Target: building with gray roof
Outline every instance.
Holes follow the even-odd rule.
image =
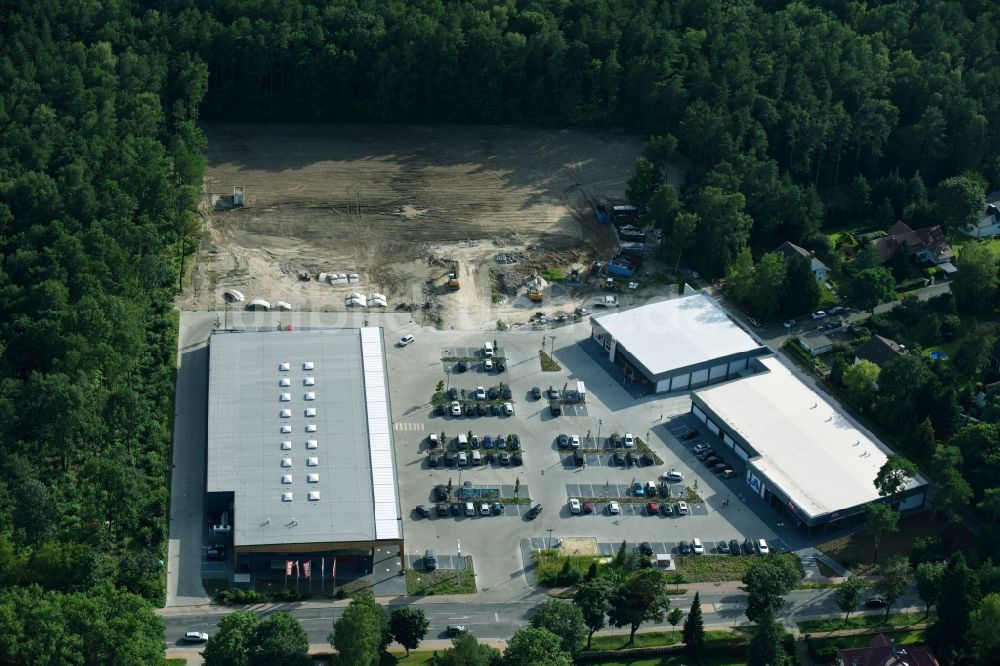
[[[339,329],[245,332],[217,332],[211,336],[209,362],[207,492],[231,493],[233,545],[237,553],[365,552],[382,545],[397,545],[403,554],[403,537],[392,443],[391,417],[381,328],[367,327],[359,329]]]

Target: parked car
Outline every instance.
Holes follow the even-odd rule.
[[[511,402],[505,402],[503,406],[503,411],[506,416],[514,416],[514,409]]]
[[[469,445],[471,449],[480,449],[480,438],[476,435],[472,435],[469,441]]]
[[[713,455],[706,458],[703,462],[707,467],[711,468],[718,464],[722,462],[721,458]]]
[[[464,466],[468,465],[468,456],[466,452],[463,451],[458,454],[457,458],[457,462],[458,466]]]
[[[580,448],[580,439],[578,435],[573,435],[570,437],[569,444],[570,448]]]
[[[746,537],[742,545],[742,549],[744,554],[755,554],[755,547],[753,541]]]
[[[437,454],[431,454],[428,459],[428,463],[431,468],[437,468],[440,464],[440,456]]]
[[[715,455],[714,449],[709,448],[706,448],[696,455],[697,459],[701,461],[705,461],[706,459]]]
[[[435,570],[437,567],[437,560],[435,552],[433,549],[426,549],[424,557],[424,566],[426,570],[431,571]]]
[[[501,465],[509,465],[511,458],[509,452],[504,451],[499,454],[499,461]]]
[[[698,538],[693,538],[692,541],[692,550],[693,554],[704,554],[705,550],[701,540]]]
[[[671,504],[667,503],[662,503],[660,506],[660,515],[672,516],[674,512]]]
[[[460,396],[460,390],[456,387],[450,387],[447,394],[449,400],[458,400]]]
[[[512,392],[509,386],[504,386],[501,390],[501,395],[503,399],[508,400],[512,399]]]
[[[475,393],[475,398],[479,400],[486,400],[486,389],[482,386],[477,386]]]
[[[608,512],[612,515],[616,515],[620,514],[620,504],[616,501],[611,501],[608,506]]]
[[[542,393],[540,388],[538,387],[533,387],[531,390],[531,395],[533,399],[537,400],[541,399]]]
[[[733,469],[730,468],[723,471],[720,478],[727,479],[735,478],[738,474]]]
[[[476,406],[472,403],[467,403],[464,408],[465,412],[465,416],[470,417],[476,416]]]
[[[632,433],[626,432],[624,436],[623,441],[625,448],[631,448],[635,447],[635,439]]]
[[[452,416],[462,416],[462,408],[461,403],[457,401],[452,401],[450,407]]]
[[[505,362],[502,360],[497,360],[495,365],[496,367],[496,372],[500,373],[505,371]]]
[[[885,608],[888,604],[887,599],[881,596],[874,596],[865,600],[865,604],[866,608],[876,609],[881,608]]]
[[[492,509],[495,515],[501,515],[504,511],[504,505],[499,502],[494,502]]]
[[[689,510],[688,504],[683,501],[679,501],[676,508],[678,515],[686,515]]]
[[[455,373],[465,373],[468,369],[468,364],[464,361],[459,361],[454,367]]]
[[[729,469],[726,463],[721,462],[712,466],[712,471],[716,474],[720,474],[727,469]]]
[[[691,554],[691,546],[687,540],[683,540],[679,543],[678,550],[681,555],[686,555]]]
[[[436,448],[440,446],[440,442],[437,433],[430,433],[427,438],[427,443],[429,448]]]
[[[557,437],[557,442],[558,448],[562,449],[569,448],[569,436],[561,432]]]
[[[501,413],[501,407],[498,403],[494,403],[490,405],[490,413],[495,416],[499,416]]]
[[[728,543],[729,551],[730,555],[737,556],[741,554],[740,543],[735,539],[731,539]]]
[[[449,467],[454,466],[456,461],[454,453],[450,451],[446,452],[444,457],[445,465]]]
[[[674,470],[663,473],[661,477],[665,483],[678,483],[683,482],[684,477],[682,473]]]
[[[482,441],[483,449],[493,449],[495,445],[492,435],[485,435]]]
[[[439,517],[447,517],[449,510],[448,503],[438,503],[436,506],[436,512]]]
[[[693,447],[692,451],[696,456],[706,451],[710,448],[708,444],[702,442]]]
[[[478,416],[483,416],[487,415],[488,411],[485,405],[481,403],[476,403],[476,412]]]
[[[795,319],[789,319],[785,321],[784,320],[783,325],[786,329],[790,329],[797,323]]]
[[[828,310],[828,315],[836,315],[844,312],[845,307],[841,305],[837,305]]]
[[[507,441],[504,435],[500,434],[496,438],[495,442],[498,449],[507,449]]]
[[[423,505],[417,505],[415,511],[421,516],[426,518],[430,517],[431,513],[430,507]]]
[[[680,439],[685,441],[697,438],[699,435],[698,431],[690,428],[689,428],[681,434]]]
[[[458,516],[462,514],[463,509],[463,505],[459,503],[452,503],[451,506],[451,514],[454,516]]]
[[[519,466],[523,464],[523,460],[522,453],[518,451],[511,455],[511,462],[512,466]]]
[[[647,556],[652,555],[653,551],[651,544],[648,542],[642,542],[639,546],[639,552],[643,555]]]
[[[761,555],[770,555],[770,549],[765,539],[759,538],[755,543],[755,548],[757,553]]]
[[[435,408],[435,414],[438,416],[445,416],[447,409],[444,404],[438,404]]]
[[[212,544],[207,548],[206,555],[207,559],[213,561],[223,561],[227,559],[225,544]]]
[[[649,502],[646,506],[649,515],[657,515],[659,512],[659,505],[655,502]]]
[[[593,509],[594,509],[592,501],[585,501],[582,505],[582,513],[587,514],[593,513]]]
[[[499,398],[499,390],[495,387],[490,387],[488,391],[488,395],[490,400],[495,400]]]
[[[626,460],[626,464],[629,466],[638,465],[638,457],[633,451],[628,451],[625,456]]]
[[[521,446],[518,434],[510,434],[508,437],[508,447],[512,450],[519,450]]]
[[[645,491],[643,486],[641,482],[637,482],[633,484],[632,493],[635,497],[645,497]]]
[[[484,502],[480,504],[479,511],[481,516],[487,516],[491,515],[491,508],[489,504]]]
[[[723,540],[717,543],[717,549],[719,553],[729,553],[729,546],[727,541]]]
[[[548,390],[548,395],[549,399],[560,399],[560,391],[551,384]]]
[[[580,500],[576,498],[571,498],[568,503],[571,514],[580,514],[582,511],[582,506]]]
[[[814,320],[819,320],[824,318],[828,315],[824,310],[819,310],[812,313],[810,317]]]
[[[526,518],[530,519],[534,519],[536,517],[542,512],[543,508],[541,504],[535,504],[526,514]]]
[[[434,496],[436,500],[441,501],[446,501],[449,497],[449,492],[447,486],[439,484],[434,487]]]
[[[411,344],[414,340],[414,335],[406,335],[401,337],[398,343],[398,347],[405,347]]]
[[[616,465],[625,465],[625,457],[623,451],[616,451],[613,455],[613,460]]]

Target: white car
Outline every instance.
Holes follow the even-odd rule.
[[[572,435],[570,438],[570,447],[575,449],[580,447],[580,439],[578,435]]]
[[[624,436],[624,448],[635,448],[635,439],[632,433],[626,432]]]
[[[680,501],[677,505],[677,513],[680,515],[684,515],[688,513],[688,506],[686,502]]]
[[[435,432],[428,435],[428,444],[429,448],[437,448],[440,444],[438,436]]]
[[[668,483],[678,483],[683,482],[683,474],[672,469],[671,471],[663,473],[661,478]]]
[[[756,544],[755,544],[757,552],[761,555],[769,555],[770,552],[769,547],[765,539],[762,538],[757,540]]]
[[[480,515],[487,516],[491,515],[491,511],[489,503],[481,503],[480,508]]]
[[[814,320],[819,320],[825,318],[827,315],[826,311],[820,310],[811,314],[811,318]]]
[[[697,455],[709,449],[710,448],[707,443],[702,442],[695,446],[692,450],[693,453]]]
[[[613,501],[609,503],[608,510],[610,514],[615,515],[620,514],[620,506],[617,501]]]
[[[485,388],[482,386],[477,386],[476,388],[475,395],[476,399],[481,400],[485,400],[487,395]]]
[[[506,416],[510,416],[514,415],[514,410],[511,402],[506,402],[503,406],[503,411]]]
[[[453,401],[450,406],[452,416],[462,416],[462,407],[459,401]]]
[[[704,554],[705,550],[702,541],[697,538],[692,539],[692,549],[694,554]]]
[[[572,498],[569,501],[569,507],[572,514],[579,514],[582,512],[580,499]]]
[[[398,344],[401,348],[409,345],[414,341],[414,335],[406,335],[401,338],[400,339]]]
[[[483,363],[484,372],[485,371],[489,371],[493,370],[494,366],[493,362],[491,358],[486,358]]]
[[[196,631],[187,631],[184,636],[185,641],[195,643],[202,643],[206,642],[209,638],[208,634],[204,632]]]

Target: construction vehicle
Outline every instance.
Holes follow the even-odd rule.
[[[459,265],[457,261],[452,263],[452,267],[448,275],[448,286],[452,291],[456,291],[460,289],[460,283],[458,275],[459,273]]]
[[[537,302],[541,302],[543,299],[543,283],[537,275],[530,279],[527,284],[527,294],[530,301]]]

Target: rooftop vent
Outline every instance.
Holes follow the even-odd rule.
[[[291,450],[292,446],[292,442],[290,441],[282,441],[281,444],[281,449],[284,450]]]
[[[280,429],[281,434],[282,433],[287,434],[292,432],[292,427],[289,425],[282,425]]]
[[[317,412],[315,408],[307,408],[305,411],[305,416],[308,417],[315,417]]]
[[[310,491],[308,497],[309,501],[318,501],[320,498],[320,492],[318,491]]]
[[[314,449],[318,448],[318,444],[317,440],[311,439],[306,442],[307,449]]]
[[[307,466],[316,466],[319,464],[318,461],[318,457],[311,457],[307,459]]]
[[[303,363],[303,369],[309,371],[314,369],[315,367],[314,362],[310,361],[307,361]]]
[[[281,393],[280,396],[280,400],[283,402],[287,402],[291,400],[291,398],[290,393]]]
[[[279,386],[283,387],[287,387],[290,386],[290,379],[286,377],[279,379]]]
[[[283,458],[281,462],[281,466],[286,468],[290,468],[292,465],[292,459],[290,458]]]
[[[304,398],[307,401],[312,401],[316,399],[316,395],[315,392],[306,392]]]
[[[317,473],[312,473],[307,475],[307,481],[310,483],[318,483],[319,481],[319,474]]]
[[[279,371],[286,371],[290,370],[290,364],[287,362],[282,362],[280,363],[279,364]]]
[[[304,385],[307,386],[311,386],[315,385],[315,378],[313,377],[306,377],[304,380]]]
[[[283,418],[290,418],[291,416],[291,410],[289,409],[282,409],[279,415]]]
[[[289,474],[285,474],[287,475],[282,475],[281,482],[282,480],[282,484],[291,484],[293,480],[293,476]]]
[[[317,432],[317,426],[314,424],[310,424],[305,427],[305,431],[311,433]]]
[[[282,493],[282,501],[285,502],[292,502],[293,500],[293,493],[291,492],[285,492],[287,493]]]

